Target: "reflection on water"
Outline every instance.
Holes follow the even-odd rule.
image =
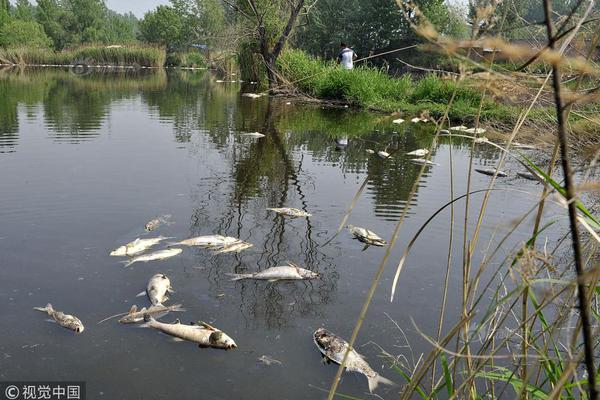
[[[367,186],[348,222],[369,228],[388,240],[421,168],[411,163],[407,151],[431,147],[433,136],[428,125],[392,125],[388,116],[359,111],[292,104],[276,99],[242,97],[239,85],[217,83],[210,72],[154,71],[150,72],[77,75],[61,69],[0,70],[0,161],[2,187],[9,187],[0,204],[0,299],[5,337],[0,349],[12,367],[0,371],[2,379],[87,380],[90,398],[170,398],[174,392],[181,398],[275,398],[304,399],[319,396],[306,385],[327,386],[336,370],[322,365],[310,337],[313,330],[323,325],[348,338],[383,249],[364,248],[344,231],[327,245],[356,191],[366,178]],[[428,231],[427,243],[417,244],[402,276],[400,302],[388,304],[390,270],[386,272],[361,337],[361,344],[371,340],[397,354],[397,329],[384,312],[403,326],[410,326],[412,316],[428,332],[435,322],[425,316],[436,315],[446,259],[448,214],[442,213]],[[171,298],[189,310],[180,318],[208,320],[232,335],[241,348],[233,352],[204,351],[185,345],[171,344],[151,331],[95,322],[144,300],[135,297],[154,272],[166,272],[177,291]],[[143,224],[153,216],[172,213],[175,224],[162,227],[158,234],[180,238],[213,233],[238,237],[255,245],[240,253],[214,256],[204,250],[186,249],[181,256],[124,270],[106,251],[144,234]],[[449,193],[448,164],[449,141],[443,137],[431,156],[442,166],[430,168],[423,175],[392,260],[397,260],[404,244],[426,218],[447,201]],[[228,273],[251,272],[290,262],[321,273],[319,280],[296,282],[231,281]],[[85,319],[86,333],[74,338],[31,315],[31,308],[50,302]],[[516,195],[490,199],[490,221],[505,221],[526,202]],[[457,171],[465,171],[470,143],[456,138],[452,144]],[[311,218],[289,219],[267,211],[266,207],[296,207],[314,214]],[[487,146],[476,146],[475,165],[493,165],[499,155]],[[360,395],[366,390],[363,379],[349,376],[343,382],[344,392]],[[284,362],[281,367],[266,370],[256,366],[256,358],[264,353]],[[457,172],[455,193],[464,193],[467,181]],[[377,349],[366,347],[360,350],[377,366]],[[386,150],[394,155],[385,161],[365,150]],[[472,189],[485,187],[490,178],[476,175]],[[425,348],[418,335],[408,333],[417,352]],[[239,134],[257,131],[267,135],[259,140]],[[492,236],[494,225],[481,233],[484,239]],[[451,289],[449,304],[460,303]],[[347,138],[347,145],[335,145],[339,138]],[[22,346],[40,343],[33,351]]]

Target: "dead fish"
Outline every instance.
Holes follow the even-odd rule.
[[[426,165],[431,166],[438,165],[440,165],[429,160],[421,158],[416,158],[418,159],[411,159],[410,161],[414,163],[422,165]]]
[[[469,129],[464,129],[464,132],[472,134],[482,134],[486,132],[486,130],[482,128],[467,128]]]
[[[242,93],[242,96],[252,98],[250,99],[254,99],[262,97],[265,94],[248,93]]]
[[[260,362],[268,366],[275,365],[282,365],[282,362],[271,357],[267,355],[263,355],[257,359]]]
[[[241,240],[237,238],[219,235],[204,235],[183,240],[179,242],[173,242],[168,245],[183,245],[188,246],[209,247],[225,246],[230,245],[241,242]]]
[[[332,361],[337,364],[341,364],[349,345],[344,339],[323,328],[318,328],[313,335],[313,340],[319,350],[323,355],[325,361]],[[380,383],[388,385],[394,385],[394,383],[388,379],[381,376],[375,371],[370,366],[360,354],[353,349],[351,349],[348,354],[345,366],[348,371],[361,373],[367,377],[368,381],[369,390],[372,394]]]
[[[313,215],[302,210],[295,208],[267,208],[267,210],[276,212],[277,213],[285,216],[289,216],[294,218],[299,217],[309,217]]]
[[[46,313],[56,321],[61,326],[73,331],[77,333],[82,333],[84,330],[84,326],[82,322],[75,316],[63,313],[64,312],[54,310],[52,305],[49,303],[44,307],[34,307],[34,309]]]
[[[411,121],[413,123],[424,122],[428,122],[428,119],[419,117],[414,117],[416,118],[412,118]]]
[[[168,222],[172,215],[168,214],[161,217],[156,218],[149,221],[145,224],[145,230],[149,232],[154,230],[158,228],[161,225]]]
[[[170,312],[182,312],[186,310],[179,304],[168,306],[161,305],[153,306],[148,308],[144,307],[138,311],[136,305],[132,306],[128,314],[121,318],[118,322],[124,324],[138,323],[144,321],[144,316],[149,315],[156,319],[156,318],[160,318],[166,315]]]
[[[170,279],[165,275],[161,273],[157,273],[150,279],[147,285],[146,291],[137,295],[140,296],[147,295],[148,298],[153,306],[158,306],[168,300],[167,293],[175,293],[170,283]]]
[[[174,337],[176,341],[190,341],[196,343],[201,347],[208,347],[224,349],[233,349],[237,347],[236,342],[223,332],[202,321],[189,325],[181,324],[178,319],[172,324],[163,323],[155,320],[152,316],[146,314],[144,318],[145,324],[141,325],[143,327],[151,327]]]
[[[509,176],[505,172],[491,168],[475,168],[474,170],[482,174],[492,176],[496,174],[499,177],[504,177]]]
[[[169,248],[171,249],[160,250],[155,252],[142,255],[138,256],[134,258],[129,261],[122,261],[125,263],[125,267],[129,266],[136,262],[145,262],[159,260],[163,260],[177,255],[181,253],[183,249],[175,248]]]
[[[380,246],[384,246],[388,243],[375,233],[365,228],[352,226],[353,225],[348,225],[347,227],[352,235],[353,234],[355,238],[365,243],[371,245]]]
[[[396,119],[391,122],[395,124],[400,124],[404,122],[404,119],[400,118]]]
[[[469,128],[463,125],[458,126],[450,127],[449,130],[454,131],[464,131],[468,129]]]
[[[474,139],[474,143],[478,144],[485,143],[489,142],[489,139],[486,137],[478,137]]]
[[[428,154],[429,154],[429,150],[425,149],[419,149],[406,153],[408,155],[422,157]]]
[[[440,130],[438,134],[440,135],[438,136],[444,136],[449,135],[451,134],[449,130],[443,129],[441,130]]]
[[[241,133],[240,136],[244,136],[254,138],[261,138],[265,137],[265,135],[261,133],[257,132],[252,132],[248,133]]]
[[[542,176],[536,173],[526,172],[517,172],[517,175],[523,178],[530,180],[539,181],[543,181],[544,179]]]
[[[390,154],[388,152],[384,151],[379,151],[378,150],[377,155],[380,157],[384,159],[389,158],[390,156]]]
[[[213,247],[217,250],[212,253],[215,255],[224,253],[237,252],[239,253],[241,251],[249,248],[253,246],[253,244],[248,242],[239,241],[239,242],[233,244],[220,246],[218,247]]]
[[[512,145],[512,147],[519,149],[528,150],[535,150],[537,147],[533,145],[524,144],[517,142],[513,142]]]
[[[374,150],[370,149],[366,149],[366,152],[369,154],[374,154],[375,152]]]
[[[227,275],[232,276],[232,281],[247,279],[263,280],[267,280],[270,282],[275,282],[281,280],[294,280],[315,279],[319,277],[319,273],[304,269],[290,262],[288,266],[279,266],[268,268],[259,272],[243,274],[238,274],[232,273]]]
[[[337,146],[347,146],[348,144],[348,138],[336,138],[335,141]]]
[[[166,239],[171,239],[171,237],[166,237],[160,236],[156,238],[144,238],[146,239],[139,238],[125,245],[119,247],[111,252],[109,256],[132,256],[144,252],[144,251]]]

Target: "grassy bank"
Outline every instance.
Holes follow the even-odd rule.
[[[85,46],[57,52],[49,49],[37,48],[18,48],[0,49],[0,63],[5,64],[30,65],[72,65],[78,63],[84,63],[90,65],[134,66],[151,67],[162,67],[165,63],[166,57],[166,53],[163,48],[144,46],[125,46],[121,47],[99,46]]]
[[[340,69],[333,61],[326,62],[313,58],[298,50],[289,50],[280,56],[279,67],[283,77],[304,93],[317,98],[342,100],[356,106],[383,111],[402,111],[413,114],[417,114],[427,111],[431,116],[438,117],[443,116],[452,95],[456,91],[453,107],[449,111],[449,117],[454,120],[469,122],[475,119],[481,103],[481,119],[505,122],[513,121],[517,113],[517,108],[485,99],[482,104],[482,89],[463,83],[459,85],[455,81],[443,79],[433,74],[417,81],[408,75],[398,78],[390,77],[386,72],[366,67],[358,67],[353,70]]]

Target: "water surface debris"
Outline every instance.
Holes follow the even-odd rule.
[[[396,124],[400,124],[404,122],[405,120],[401,118],[400,118],[393,120],[392,123]]]
[[[145,315],[144,319],[145,323],[140,326],[153,328],[174,337],[176,341],[189,341],[198,344],[199,347],[204,348],[210,347],[228,350],[233,349],[237,347],[235,341],[222,331],[202,321],[189,325],[181,324],[178,318],[174,323],[169,324],[160,322],[149,315]]]
[[[347,227],[349,231],[354,237],[360,241],[369,245],[380,246],[384,246],[388,243],[378,235],[372,231],[368,229],[361,227],[356,227],[349,224]]]
[[[54,310],[53,305],[49,303],[44,307],[34,307],[34,311],[35,310],[47,313],[49,316],[61,326],[77,333],[82,333],[84,330],[84,326],[82,322],[76,317],[72,315],[66,314],[63,312]]]
[[[265,355],[260,356],[257,360],[265,365],[269,366],[274,365],[282,365],[282,362],[271,357],[272,356]]]
[[[260,98],[261,97],[265,95],[264,93],[258,93],[260,94],[254,93],[242,93],[243,98],[244,97],[248,97],[252,99]]]
[[[379,157],[385,159],[390,157],[390,154],[388,152],[381,150],[383,151],[378,151],[377,154]]]
[[[313,334],[313,341],[323,356],[323,360],[327,362],[332,361],[337,364],[341,364],[347,351],[350,346],[345,340],[324,328],[318,328]],[[357,372],[364,375],[368,380],[368,387],[371,394],[375,391],[379,384],[394,385],[394,383],[388,379],[381,376],[375,371],[370,366],[366,361],[363,356],[351,348],[346,358],[345,366],[348,371],[353,372]]]
[[[375,152],[374,150],[370,149],[366,149],[366,151],[365,149],[366,153],[370,154],[374,154]]]
[[[289,262],[288,266],[279,266],[271,267],[261,271],[253,273],[247,273],[243,274],[231,273],[226,275],[232,276],[232,281],[247,279],[263,280],[267,280],[270,282],[275,282],[281,280],[295,280],[316,279],[319,277],[319,273],[302,268],[293,263]]]
[[[171,216],[172,215],[168,214],[148,221],[145,225],[145,230],[149,232],[157,229],[160,225],[165,224],[170,224],[169,220],[170,220]]]
[[[467,130],[468,128],[467,126],[461,125],[459,126],[450,127],[449,130],[454,131],[463,131],[463,132]]]
[[[285,208],[267,208],[267,210],[275,212],[281,215],[292,217],[294,218],[299,217],[309,217],[313,215],[307,212],[296,208],[291,208],[287,207]]]

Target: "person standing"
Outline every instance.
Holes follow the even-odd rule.
[[[341,50],[339,54],[337,59],[337,63],[341,65],[345,69],[353,69],[353,64],[357,57],[356,53],[351,49],[342,41],[340,45]]]

